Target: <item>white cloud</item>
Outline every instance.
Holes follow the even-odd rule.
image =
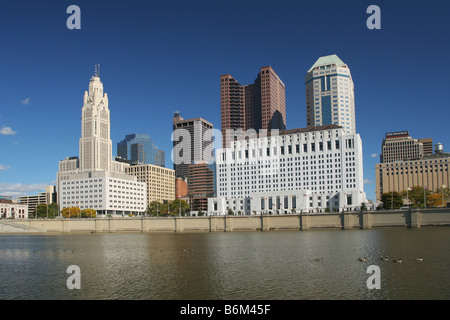
[[[10,169],[10,166],[6,166],[2,164],[0,164],[0,171],[5,171]]]
[[[0,130],[0,134],[5,135],[15,135],[16,133],[17,132],[13,131],[11,127],[3,126]]]
[[[15,197],[27,195],[33,195],[45,191],[47,184],[32,184],[32,185],[17,183],[0,183],[0,194],[3,195]]]
[[[29,98],[27,98],[23,100],[20,102],[24,105],[29,105],[30,104],[30,100],[32,99]]]
[[[373,183],[373,181],[368,179],[364,179],[364,184],[369,184]]]
[[[374,153],[369,156],[373,158],[374,158],[378,157],[378,154]]]

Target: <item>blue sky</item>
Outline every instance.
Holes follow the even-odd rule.
[[[111,135],[115,155],[115,144],[131,133],[149,133],[157,145],[166,152],[166,165],[170,167],[172,116],[177,109],[184,118],[203,117],[220,130],[220,103],[219,76],[230,72],[241,84],[253,83],[261,66],[271,65],[286,85],[287,129],[306,127],[304,78],[307,71],[321,55],[337,54],[350,68],[355,86],[356,128],[363,142],[365,190],[369,199],[375,199],[375,165],[379,160],[381,142],[386,132],[408,130],[413,138],[433,138],[433,143],[442,142],[447,152],[449,145],[450,38],[450,1],[344,1],[247,0],[123,1],[21,1],[5,0],[0,3],[0,92],[0,195],[34,194],[55,181],[59,161],[69,156],[77,156],[81,127],[80,117],[83,97],[96,63],[100,64],[102,81],[109,98],[111,114]],[[381,30],[369,30],[366,26],[367,6],[377,4],[381,10]],[[81,30],[70,30],[66,27],[67,7],[74,4],[81,8]]]

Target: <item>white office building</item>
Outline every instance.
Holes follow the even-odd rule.
[[[97,215],[114,214],[118,215],[141,214],[146,210],[147,205],[146,188],[146,183],[136,182],[136,177],[109,171],[94,171],[89,172],[73,174],[66,180],[61,181],[60,190],[61,208],[70,207],[79,207],[81,210],[86,209],[96,209]]]
[[[332,124],[336,124],[342,126],[347,134],[356,134],[355,113],[355,107],[354,86],[349,67],[336,55],[320,57],[308,71],[305,78],[307,126],[311,127]]]
[[[363,186],[363,169],[362,144],[359,134],[346,134],[341,126],[334,125],[295,129],[280,131],[273,130],[270,134],[264,135],[260,133],[258,137],[248,137],[232,143],[230,148],[217,150],[216,155],[216,180],[217,198],[208,198],[208,211],[212,214],[227,214],[230,209],[236,214],[284,213],[317,212],[351,210],[360,210],[361,203],[366,201]]]
[[[0,201],[0,219],[28,219],[28,206],[25,204],[16,203],[11,201]],[[2,200],[1,197],[0,195],[0,200]]]
[[[110,137],[110,114],[107,94],[103,92],[103,85],[96,73],[90,80],[89,91],[84,94],[81,122],[81,137],[79,143],[80,158],[73,157],[60,161],[57,177],[58,191],[58,201],[61,210],[67,207],[77,206],[81,209],[93,209],[97,211],[97,215],[116,214],[122,215],[135,214],[141,214],[145,212],[147,203],[146,184],[142,182],[138,182],[136,177],[125,173],[125,169],[130,165],[121,161],[114,161],[112,155],[112,143]]]

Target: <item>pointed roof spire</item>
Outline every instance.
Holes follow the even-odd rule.
[[[94,75],[96,77],[100,77],[100,66],[99,64],[95,64],[95,68]]]

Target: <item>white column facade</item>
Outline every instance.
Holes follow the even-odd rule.
[[[256,211],[267,210],[269,204],[261,205],[261,198],[283,198],[283,210],[312,210],[322,212],[326,210],[355,210],[359,208],[362,202],[366,201],[363,186],[363,172],[362,143],[359,134],[345,134],[344,129],[338,126],[331,125],[327,126],[281,131],[279,135],[271,135],[264,137],[251,138],[233,142],[230,149],[221,149],[216,152],[216,180],[217,198],[210,199],[208,210],[218,214],[226,214],[229,209],[247,214],[252,214]],[[295,209],[290,201],[284,209],[284,198],[288,196],[296,198]]]

